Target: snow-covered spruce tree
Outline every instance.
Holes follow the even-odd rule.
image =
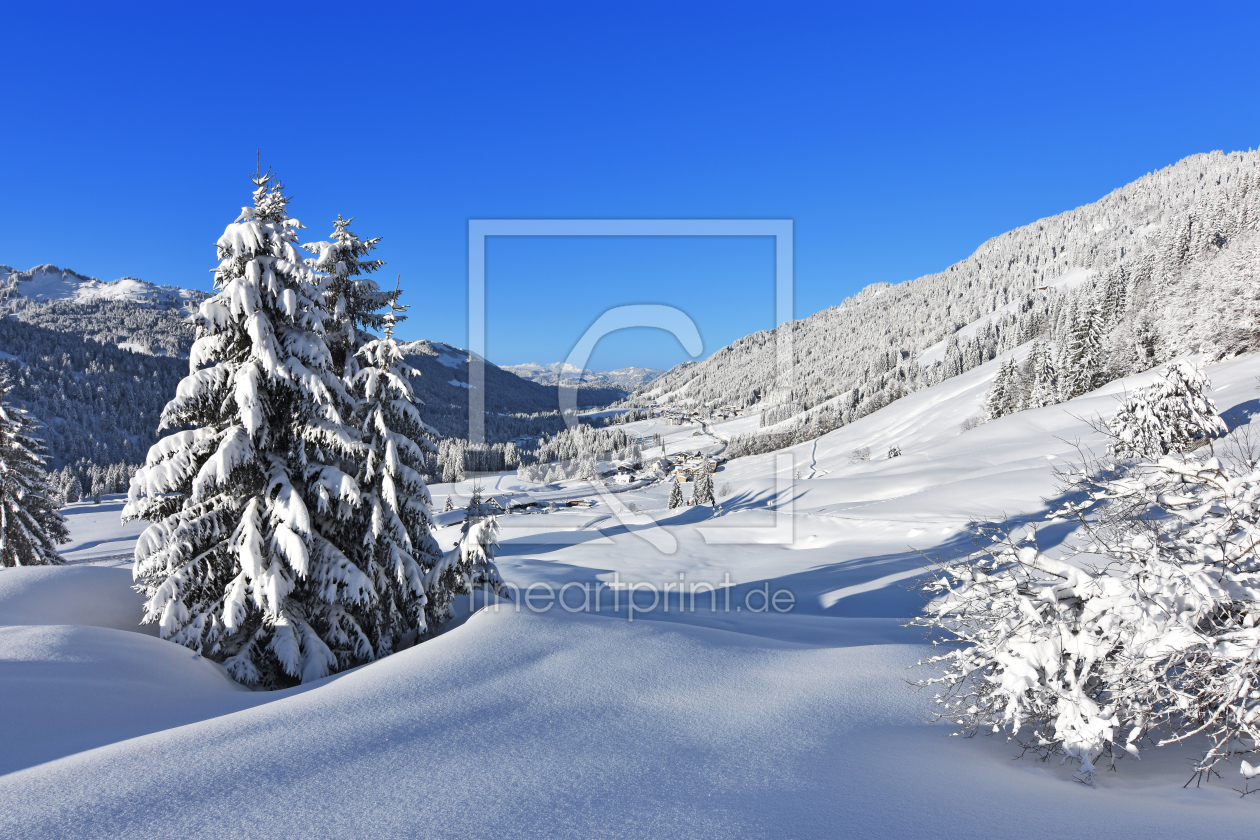
[[[1079,761],[1082,780],[1093,785],[1095,766],[1141,749],[1203,736],[1208,745],[1193,770],[1205,775],[1226,759],[1260,750],[1260,564],[1256,546],[1260,533],[1260,455],[1245,437],[1236,436],[1225,457],[1166,456],[1153,463],[1090,463],[1063,477],[1073,500],[1056,512],[1056,518],[1076,520],[1083,536],[1056,559],[1041,552],[1032,527],[1009,532],[1000,525],[979,526],[974,534],[988,546],[972,556],[948,562],[922,588],[934,598],[916,623],[951,645],[928,660],[942,675],[920,681],[920,687],[936,691],[937,716],[965,735],[1006,732],[1029,751]]]
[[[1063,372],[1061,379],[1061,397],[1065,400],[1087,393],[1102,385],[1103,373],[1106,366],[1106,359],[1103,345],[1105,333],[1102,313],[1100,307],[1092,301],[1087,300],[1083,303],[1077,320],[1072,329],[1070,340],[1064,343],[1064,358],[1059,367]]]
[[[217,241],[216,294],[202,303],[193,317],[198,336],[190,355],[190,372],[162,414],[161,429],[184,428],[156,442],[131,484],[123,520],[144,519],[152,523],[137,542],[134,575],[146,599],[144,621],[158,623],[161,635],[224,664],[233,677],[245,684],[272,687],[312,680],[375,657],[370,615],[379,605],[374,580],[347,555],[362,535],[355,515],[363,500],[355,476],[363,449],[352,426],[354,403],[337,374],[323,336],[323,289],[297,252],[297,220],[288,217],[282,186],[268,175],[254,175],[253,207],[246,207]]]
[[[56,545],[70,541],[64,519],[59,512],[59,493],[50,483],[45,468],[46,460],[44,443],[36,434],[34,421],[22,410],[12,405],[7,398],[13,385],[7,375],[0,374],[0,567],[62,564]]]
[[[1000,364],[993,383],[986,397],[986,418],[992,420],[1018,411],[1020,386],[1019,373],[1013,359],[1007,359]]]
[[[702,466],[696,481],[692,496],[693,503],[698,504],[714,504],[714,493],[712,475],[707,466]]]
[[[419,373],[403,361],[403,354],[392,335],[403,308],[396,303],[400,290],[384,291],[368,276],[384,263],[361,259],[374,250],[380,239],[361,240],[347,228],[350,221],[337,216],[331,241],[308,244],[305,248],[319,255],[307,265],[324,275],[325,331],[334,370],[341,376],[355,400],[356,425],[366,449],[356,474],[367,510],[357,541],[366,555],[355,561],[371,575],[379,596],[378,607],[372,614],[377,656],[389,654],[401,642],[437,631],[427,602],[447,603],[452,595],[441,590],[450,583],[434,570],[443,557],[430,532],[431,500],[423,475],[426,463],[438,452],[429,440],[436,434],[421,419],[410,380]],[[376,340],[371,334],[383,330],[384,337]]]
[[[502,597],[508,597],[504,582],[494,561],[497,550],[498,525],[496,516],[490,514],[489,505],[481,500],[481,487],[474,485],[461,530],[461,536],[454,548],[445,553],[430,572],[429,578],[431,582],[426,609],[431,626],[438,627],[453,616],[452,604],[457,595],[470,594],[480,587]]]
[[[381,318],[385,336],[357,346],[357,332],[343,338],[355,364],[346,363],[350,389],[357,402],[355,413],[359,435],[367,450],[361,455],[357,479],[366,515],[358,518],[360,531],[355,534],[360,566],[366,569],[379,596],[370,609],[371,632],[377,656],[389,655],[401,642],[421,638],[437,630],[428,600],[449,600],[443,589],[447,584],[435,570],[443,556],[430,531],[431,499],[422,475],[426,454],[435,451],[429,439],[432,432],[420,417],[409,379],[419,373],[403,362],[403,353],[392,336],[398,307],[393,294],[383,298],[390,309]],[[368,309],[383,300],[363,291],[352,292],[353,285],[343,288],[342,304],[335,307],[351,324],[369,322]]]
[[[62,493],[65,504],[77,503],[81,500],[83,493],[82,484],[77,475],[71,475]]]
[[[683,498],[679,481],[676,476],[671,483],[670,494],[668,500],[668,509],[675,509],[683,504]]]
[[[383,260],[361,260],[378,246],[379,238],[361,240],[347,228],[353,218],[347,220],[338,215],[330,241],[303,244],[305,249],[319,255],[306,262],[310,267],[326,276],[322,289],[324,308],[329,315],[325,320],[325,341],[332,359],[333,368],[348,381],[354,378],[358,365],[357,352],[362,344],[387,328],[387,319],[396,318],[392,305],[397,299],[400,291],[383,291],[375,281],[366,276],[384,265]]]
[[[1201,369],[1185,360],[1167,366],[1162,370],[1153,385],[1126,396],[1116,413],[1105,425],[1110,437],[1109,453],[1114,457],[1155,458],[1168,454],[1187,451],[1227,432],[1224,422],[1216,412],[1215,404],[1206,394],[1212,385]]]
[[[443,510],[445,512],[453,511],[454,507],[451,496],[447,495]]]
[[[1055,404],[1058,390],[1057,376],[1052,349],[1044,340],[1036,339],[1031,347],[1026,361],[1027,369],[1027,389],[1024,408],[1039,408]]]

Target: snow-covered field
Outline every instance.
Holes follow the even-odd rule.
[[[1022,759],[1001,739],[961,740],[926,722],[926,702],[906,685],[925,649],[916,633],[899,626],[922,602],[906,585],[932,555],[966,550],[965,523],[974,517],[1038,518],[1055,490],[1051,469],[1075,457],[1075,442],[1101,447],[1083,419],[1113,410],[1116,393],[1148,383],[1154,373],[1123,380],[1069,403],[1009,416],[964,433],[959,424],[978,413],[998,363],[991,362],[789,452],[730,461],[714,478],[724,513],[696,506],[667,510],[664,482],[603,499],[581,483],[542,489],[507,475],[480,479],[489,491],[525,490],[537,498],[599,498],[592,509],[502,517],[500,570],[521,590],[515,604],[480,610],[432,641],[368,666],[294,690],[265,693],[242,690],[211,663],[138,627],[140,605],[124,559],[140,528],[117,525],[119,499],[71,507],[70,566],[0,572],[0,774],[0,837],[1007,837],[1051,837],[1098,832],[1141,837],[1249,836],[1260,814],[1255,797],[1239,798],[1236,764],[1207,786],[1183,789],[1197,745],[1150,750],[1089,789],[1072,780],[1072,768]],[[1260,358],[1250,357],[1209,367],[1217,406],[1233,427],[1260,411],[1256,390]],[[755,428],[756,418],[738,418],[697,436],[698,426],[629,425],[638,435],[665,434],[668,452],[721,450],[723,438]],[[433,486],[435,501],[468,495],[467,484]],[[692,584],[730,587],[689,601]],[[613,583],[637,585],[634,612]],[[873,460],[851,464],[850,453],[869,446]]]

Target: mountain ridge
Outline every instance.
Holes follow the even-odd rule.
[[[547,364],[528,363],[519,365],[504,365],[499,367],[525,379],[545,385],[557,385],[562,378],[567,382],[579,383],[583,387],[594,387],[618,389],[628,394],[659,377],[665,371],[639,366],[632,366],[606,371],[585,370],[563,362]]]
[[[970,256],[938,272],[895,284],[873,283],[837,305],[773,329],[748,335],[720,349],[701,362],[676,366],[626,399],[626,405],[656,404],[695,408],[781,404],[784,410],[771,416],[778,422],[834,400],[837,421],[847,423],[896,399],[987,361],[998,353],[1041,335],[1072,333],[1079,310],[1105,314],[1109,355],[1139,354],[1149,367],[1187,349],[1190,333],[1177,319],[1177,307],[1225,307],[1223,292],[1196,279],[1198,269],[1226,254],[1250,254],[1250,239],[1260,235],[1260,150],[1225,153],[1218,151],[1192,155],[1109,192],[1097,201],[1023,225],[982,242]],[[780,382],[776,364],[779,330],[791,330],[794,361],[791,382]],[[1205,328],[1195,343],[1212,333]]]
[[[80,304],[100,301],[129,302],[148,307],[167,310],[186,310],[208,297],[208,293],[169,285],[160,285],[128,276],[107,282],[50,264],[43,264],[24,271],[0,264],[0,283],[13,282],[15,294],[36,302],[66,301]]]

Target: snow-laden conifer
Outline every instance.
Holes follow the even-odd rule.
[[[1045,341],[1038,339],[1033,342],[1027,361],[1028,378],[1024,408],[1038,408],[1055,404],[1059,388],[1053,352]]]
[[[430,532],[431,496],[421,474],[426,454],[435,451],[429,439],[432,432],[421,419],[409,379],[419,374],[403,362],[403,354],[392,335],[398,310],[393,294],[375,298],[362,290],[352,292],[353,285],[343,288],[339,312],[363,313],[383,300],[390,308],[381,318],[385,336],[356,347],[358,337],[353,333],[342,339],[353,350],[354,364],[347,362],[350,390],[357,403],[355,409],[356,426],[364,446],[357,475],[362,501],[354,551],[361,552],[360,564],[368,573],[378,597],[370,609],[371,635],[378,657],[392,652],[406,638],[421,638],[437,629],[426,608],[430,596],[444,598],[434,590],[442,585],[433,572],[443,556]],[[357,316],[348,319],[353,330],[355,320],[368,320]]]
[[[62,496],[66,504],[78,503],[81,500],[83,493],[82,483],[77,475],[71,475],[68,480],[62,492]]]
[[[498,530],[497,517],[490,513],[488,505],[482,501],[480,486],[474,485],[461,529],[461,536],[453,549],[445,553],[431,571],[428,603],[426,607],[430,624],[436,628],[453,616],[452,606],[455,597],[482,589],[488,593],[506,597],[505,584],[494,561],[498,544]]]
[[[683,498],[679,481],[676,476],[671,483],[670,493],[668,500],[668,509],[675,509],[683,504]]]
[[[697,478],[695,487],[692,494],[692,501],[696,504],[712,504],[714,501],[714,492],[712,476],[706,464],[700,470]]]
[[[56,565],[62,562],[55,545],[70,541],[64,519],[59,512],[58,492],[49,482],[45,469],[46,459],[44,443],[37,435],[34,421],[21,409],[11,404],[8,398],[12,385],[8,376],[0,373],[0,566]]]
[[[315,679],[374,657],[376,645],[362,618],[380,598],[374,578],[345,554],[360,536],[354,511],[364,502],[355,476],[363,449],[352,426],[354,402],[336,371],[323,336],[323,288],[297,251],[297,220],[288,217],[282,187],[268,175],[254,175],[253,206],[246,207],[217,241],[216,294],[202,303],[194,317],[198,337],[190,353],[190,372],[162,414],[162,429],[180,429],[155,443],[132,482],[123,519],[146,519],[152,523],[137,542],[134,575],[146,599],[145,622],[158,622],[161,635],[223,663],[238,681],[270,687]]]
[[[333,369],[348,379],[353,379],[358,367],[357,353],[360,346],[387,328],[387,319],[394,316],[391,306],[399,296],[398,290],[384,291],[368,275],[384,265],[383,261],[361,259],[377,248],[380,238],[362,240],[347,228],[353,219],[344,219],[338,214],[330,241],[308,243],[302,247],[319,255],[307,261],[308,266],[327,277],[322,284],[323,304],[327,314],[325,321],[325,339],[332,361]]]
[[[1215,404],[1206,394],[1212,386],[1202,370],[1189,362],[1183,361],[1165,366],[1152,386],[1127,395],[1114,416],[1106,423],[1111,439],[1109,451],[1115,457],[1155,458],[1172,453],[1184,452],[1228,431],[1216,411]]]
[[[1082,301],[1071,328],[1069,339],[1062,343],[1062,358],[1058,367],[1062,372],[1060,379],[1060,397],[1065,400],[1087,393],[1101,385],[1106,362],[1103,344],[1105,336],[1103,318],[1100,308],[1094,301],[1087,299]]]
[[[1014,412],[1018,409],[1019,397],[1019,374],[1013,359],[1007,359],[1000,364],[992,386],[986,396],[986,418],[992,420]]]

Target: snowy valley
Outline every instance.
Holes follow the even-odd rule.
[[[989,363],[786,453],[731,461],[714,478],[732,486],[717,517],[709,506],[667,510],[663,483],[617,495],[638,513],[618,519],[586,482],[540,490],[508,475],[478,479],[484,492],[598,500],[590,509],[501,516],[499,567],[506,580],[534,594],[468,615],[430,642],[343,674],[284,691],[245,692],[213,664],[135,624],[142,598],[131,590],[129,546],[141,528],[118,529],[119,498],[70,507],[66,568],[7,569],[0,578],[1,694],[32,711],[6,718],[0,815],[12,836],[130,837],[155,832],[347,836],[371,820],[374,833],[403,836],[419,821],[459,836],[621,836],[626,831],[663,838],[781,833],[829,838],[840,821],[855,832],[919,838],[944,831],[971,837],[970,815],[981,811],[995,833],[1046,838],[1111,820],[1149,837],[1178,837],[1197,830],[1245,836],[1255,804],[1238,796],[1232,779],[1182,790],[1197,744],[1147,751],[1090,789],[1074,782],[1070,765],[1011,760],[1017,750],[1001,738],[949,739],[947,728],[925,722],[925,700],[905,683],[925,651],[919,633],[901,626],[923,603],[906,585],[933,556],[969,549],[965,523],[976,517],[1038,521],[1055,489],[1050,470],[1076,459],[1075,440],[1099,449],[1104,441],[1077,418],[1113,411],[1117,394],[1147,383],[1145,374],[1061,405],[1026,411],[961,433],[960,424],[980,410],[997,365]],[[1233,426],[1256,414],[1256,356],[1212,365],[1213,397]],[[693,437],[693,429],[644,421],[631,427],[638,435],[662,434],[667,452],[716,449],[747,420],[712,424],[710,436]],[[678,581],[718,586],[716,610],[703,593],[693,612],[674,586],[667,607],[647,595]],[[604,587],[598,613],[582,591],[615,581],[638,586],[636,613]],[[467,501],[475,482],[430,487],[435,500]],[[895,443],[903,455],[851,463],[854,449],[885,450]],[[765,609],[762,593],[791,592],[791,610]],[[790,542],[776,543],[775,514],[789,521]],[[488,820],[477,790],[499,789]],[[267,788],[266,802],[239,796],[242,786]],[[673,543],[664,551],[642,537],[651,528]],[[1053,821],[1027,824],[1027,812],[1056,810]],[[455,524],[434,531],[445,546],[458,536]],[[385,809],[363,805],[368,789]],[[174,815],[161,803],[182,802]]]
[[[4,529],[33,498],[48,504],[0,548],[0,702],[15,712],[0,720],[0,837],[616,837],[1057,836],[1117,825],[1132,837],[1247,836],[1256,819],[1255,727],[1260,711],[1255,553],[1260,451],[1260,313],[1254,273],[1260,251],[1260,152],[1196,155],[1085,206],[999,236],[939,275],[869,287],[839,306],[790,324],[795,364],[790,382],[775,367],[776,333],[759,333],[666,372],[634,368],[584,376],[576,413],[559,411],[556,390],[581,375],[552,365],[485,366],[486,440],[469,440],[470,353],[439,341],[398,342],[393,335],[407,298],[376,286],[375,239],[359,239],[340,216],[327,240],[302,241],[278,182],[256,171],[252,201],[220,237],[213,295],[124,279],[107,284],[50,266],[7,274],[12,294],[0,331],[8,404],[0,417],[14,469]],[[1203,770],[1214,729],[1170,740],[1137,705],[1107,704],[1106,662],[1125,660],[1142,620],[1089,614],[1090,590],[1122,586],[1106,569],[1148,557],[1153,570],[1190,566],[1202,585],[1159,604],[1188,620],[1149,644],[1156,660],[1171,638],[1210,659],[1237,720],[1219,762]],[[1180,476],[1132,519],[1155,535],[1118,558],[1081,499],[1104,472],[1114,501],[1162,466]],[[960,679],[993,708],[945,707],[929,658],[966,649],[980,663]],[[984,607],[1021,588],[1002,576],[1031,566],[1055,578],[996,619],[950,609],[985,586]],[[978,522],[1038,538],[1037,551],[974,567]],[[1080,626],[1118,633],[1114,648],[1077,658]],[[1200,555],[1160,556],[1160,539],[1176,532]],[[957,641],[982,624],[998,653]],[[1217,497],[1191,494],[1232,469]],[[956,582],[924,592],[963,556]],[[49,443],[51,481],[43,483],[39,437]]]

